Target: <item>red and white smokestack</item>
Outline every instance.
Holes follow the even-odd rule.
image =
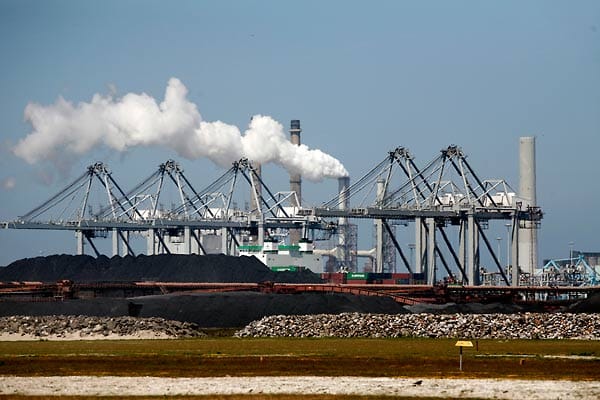
[[[298,173],[294,174],[290,174],[290,191],[295,192],[296,194],[296,198],[292,198],[292,206],[297,207],[301,206],[301,175]],[[300,120],[291,120],[290,131],[290,139],[291,143],[297,146],[301,145],[300,135],[301,131],[300,124]]]

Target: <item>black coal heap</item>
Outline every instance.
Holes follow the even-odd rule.
[[[245,256],[239,257],[220,255],[169,255],[110,257],[102,256],[97,258],[86,255],[56,255],[18,260],[5,267],[0,269],[0,281],[30,281],[53,282],[65,279],[80,283],[101,282],[126,282],[143,281],[188,282],[256,283],[268,281],[286,283],[318,283],[322,281],[318,275],[306,270],[298,272],[273,272],[256,258]]]

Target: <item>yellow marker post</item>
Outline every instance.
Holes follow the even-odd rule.
[[[459,347],[459,370],[462,371],[462,355],[463,347],[473,347],[473,345],[471,341],[457,341],[455,345],[455,346]]]

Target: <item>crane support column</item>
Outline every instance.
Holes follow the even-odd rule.
[[[130,249],[129,242],[129,238],[130,234],[129,231],[122,231],[121,234],[121,243],[120,247],[121,253],[120,255],[124,257],[130,254],[129,247]],[[118,229],[117,231],[117,236],[118,234]]]
[[[470,285],[478,285],[479,283],[478,259],[477,252],[478,232],[474,220],[474,216],[471,212],[468,216],[468,229],[467,236],[468,234],[467,247],[467,267],[468,283]]]
[[[187,255],[191,254],[190,250],[191,244],[191,239],[190,226],[185,226],[184,229],[184,237],[183,250],[183,254]]]
[[[228,231],[227,228],[223,227],[222,229],[221,227],[221,250],[224,255],[229,255],[228,235]]]
[[[118,228],[113,228],[112,231],[111,235],[112,241],[112,256],[115,256],[120,255],[120,245]]]
[[[430,217],[426,219],[427,227],[427,283],[434,286],[436,278],[436,256],[435,252],[436,244],[436,224],[435,219]]]
[[[197,243],[196,238],[200,239],[199,232],[199,230],[198,230],[193,229],[191,233],[194,238],[192,239],[191,237],[190,242],[190,254],[200,254],[198,242]]]
[[[375,220],[376,234],[376,264],[375,273],[383,273],[384,257],[384,239],[383,222],[380,218]]]
[[[519,231],[520,231],[518,218],[516,214],[513,220],[512,229],[511,242],[512,246],[511,251],[512,251],[511,258],[512,271],[511,272],[512,286],[520,286],[520,281],[519,277],[520,273],[519,256],[520,243],[519,242]]]
[[[461,282],[464,283],[468,281],[468,277],[462,272],[467,270],[467,254],[466,250],[467,230],[466,221],[462,218],[460,222],[459,233],[459,255],[458,255],[461,268],[460,275],[461,273]]]
[[[424,248],[423,233],[423,225],[421,217],[415,217],[415,270],[414,268],[415,273],[422,273],[424,269],[423,260]]]
[[[154,255],[155,253],[155,233],[153,228],[147,230],[147,250],[146,254],[149,255]]]
[[[258,227],[258,235],[257,242],[258,240],[258,245],[263,246],[264,244],[265,231],[264,228],[264,222],[263,220],[264,218],[261,214],[260,222],[259,220]]]
[[[77,229],[76,234],[76,247],[77,255],[83,255],[84,253],[84,236],[83,231]]]

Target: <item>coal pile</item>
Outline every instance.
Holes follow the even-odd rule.
[[[268,281],[283,283],[321,283],[320,277],[310,271],[290,272],[273,272],[256,258],[244,256],[237,257],[221,255],[168,255],[111,257],[101,256],[96,258],[88,255],[56,255],[18,260],[5,267],[0,269],[0,281],[37,281],[53,283],[59,280],[69,280],[80,283],[103,282],[124,282],[147,281],[182,282],[258,283]]]
[[[306,293],[296,294],[281,294],[246,292],[230,292],[228,293],[182,293],[154,296],[147,296],[124,299],[86,299],[51,302],[34,302],[0,301],[0,316],[26,315],[35,316],[70,315],[81,315],[111,317],[129,316],[142,318],[155,317],[193,323],[204,328],[220,327],[225,328],[239,328],[265,316],[284,314],[293,315],[358,312],[367,313],[398,313],[407,312],[401,305],[388,298],[337,294]]]
[[[569,307],[568,312],[587,313],[600,313],[600,293],[594,293],[590,294],[588,298],[580,301],[576,303]]]
[[[342,338],[355,337],[385,338],[410,337],[443,338],[504,339],[569,339],[600,340],[600,314],[546,313],[494,314],[400,314],[394,315],[345,313],[337,315],[326,314],[301,316],[272,316],[253,322],[234,335],[238,337],[338,337]]]
[[[176,338],[186,338],[207,336],[197,325],[191,323],[167,320],[160,318],[146,318],[118,317],[114,318],[82,316],[45,316],[41,317],[23,316],[0,317],[0,334],[6,334],[43,339],[48,338],[69,338],[78,337],[82,339],[91,339],[99,337],[140,336],[145,333],[151,337]]]
[[[139,307],[139,311],[136,315],[143,317],[154,316],[193,322],[203,327],[229,327],[238,328],[244,326],[252,321],[268,316],[285,314],[290,315],[305,315],[309,314],[358,312],[369,313],[398,313],[407,312],[401,305],[388,298],[339,294],[304,293],[298,294],[282,294],[243,292],[233,292],[231,293],[201,293],[185,295],[179,294],[156,296],[147,296],[129,299],[135,306]]]

